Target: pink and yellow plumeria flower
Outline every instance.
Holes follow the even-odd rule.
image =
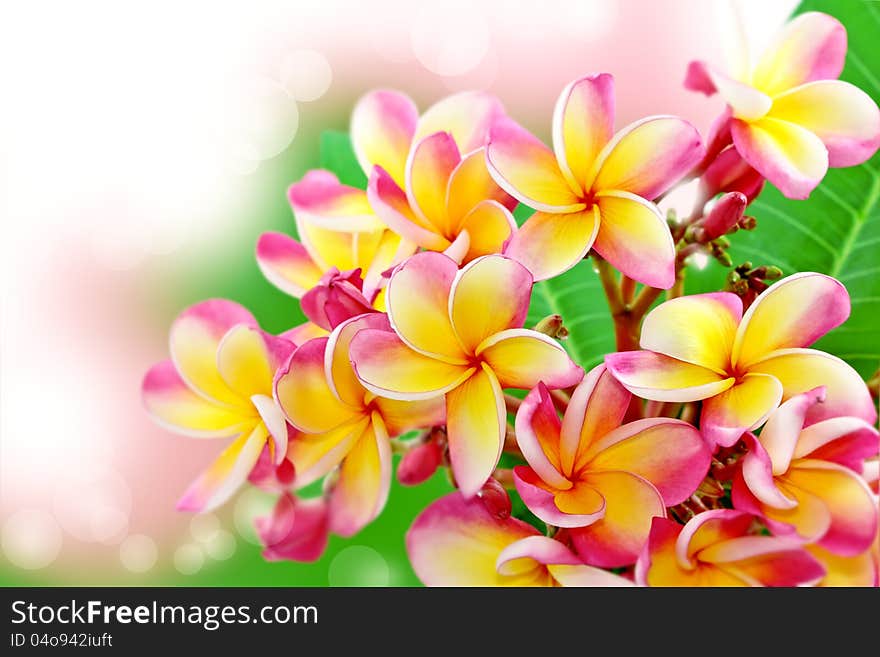
[[[736,510],[720,509],[700,513],[683,526],[664,518],[655,518],[648,542],[636,565],[635,578],[640,585],[668,587],[673,586],[695,587],[773,586],[782,587],[811,585],[817,583],[825,574],[824,568],[799,543],[780,537],[749,534],[755,519],[752,515]]]
[[[225,502],[248,478],[267,445],[274,464],[281,465],[287,453],[289,427],[273,398],[273,378],[277,369],[295,349],[294,343],[261,331],[251,313],[234,302],[218,299],[199,303],[182,312],[175,321],[170,332],[170,359],[159,363],[149,370],[142,383],[142,396],[146,408],[160,425],[181,434],[204,438],[236,437],[203,475],[192,484],[178,504],[178,510],[207,511]]]
[[[857,165],[869,159],[880,147],[880,111],[874,101],[857,87],[837,79],[844,66],[847,47],[846,29],[835,18],[818,12],[808,12],[793,19],[755,63],[749,62],[746,53],[730,77],[698,61],[691,64],[686,84],[689,88],[709,94],[719,93],[727,103],[732,117],[730,127],[733,144],[746,162],[791,198],[806,198],[822,179],[829,167],[843,167]]]
[[[880,433],[863,419],[851,417],[837,417],[821,421],[804,428],[803,423],[809,409],[824,399],[824,388],[819,388],[790,398],[772,414],[758,437],[748,433],[745,438],[749,451],[742,459],[731,491],[734,507],[760,516],[773,534],[795,537],[842,556],[855,556],[868,551],[878,530],[878,510],[871,491],[860,476],[865,458],[876,456],[880,448]]]
[[[780,280],[763,292],[743,315],[741,298],[731,293],[711,293],[678,298],[663,303],[649,313],[643,323],[640,345],[644,350],[606,355],[606,366],[622,384],[639,397],[661,401],[684,402],[703,400],[700,426],[706,438],[725,447],[734,444],[746,431],[760,426],[781,401],[824,384],[828,399],[808,411],[807,424],[836,415],[851,415],[873,423],[877,415],[867,387],[854,369],[843,361],[823,352],[804,348],[846,320],[850,312],[849,294],[841,283],[822,274],[802,273]]]
[[[407,400],[442,398],[446,399],[448,440],[452,469],[458,486],[467,497],[475,494],[491,475],[499,460],[506,432],[506,411],[502,387],[532,388],[542,381],[554,389],[573,385],[581,379],[584,370],[574,364],[560,344],[543,334],[522,328],[527,312],[533,280],[529,272],[518,262],[499,255],[479,257],[460,270],[455,262],[442,253],[424,252],[414,255],[395,270],[387,287],[388,316],[393,332],[374,329],[361,331],[351,343],[351,359],[358,377],[365,387],[380,397]]]
[[[384,314],[372,313],[350,319],[336,327],[328,338],[316,338],[299,347],[286,365],[279,370],[275,385],[276,397],[290,423],[305,433],[291,442],[291,457],[297,471],[296,485],[302,487],[322,477],[341,464],[338,480],[330,495],[330,526],[332,531],[344,536],[353,535],[380,513],[386,502],[390,484],[392,467],[389,437],[414,428],[442,424],[444,419],[444,407],[441,400],[403,402],[377,397],[358,383],[349,360],[349,348],[352,338],[360,331],[368,329],[390,331],[388,320]]]
[[[516,203],[494,183],[486,168],[483,152],[490,126],[503,112],[500,102],[488,94],[472,92],[456,94],[435,104],[420,118],[413,100],[398,92],[380,90],[368,94],[358,102],[352,117],[351,132],[355,152],[369,178],[368,197],[377,214],[388,226],[406,239],[427,250],[446,251],[461,263],[482,255],[500,252],[517,228],[510,210]]]
[[[591,247],[623,273],[643,283],[667,289],[674,281],[674,246],[667,223],[652,201],[678,181],[703,157],[703,146],[695,128],[682,119],[669,116],[650,117],[631,124],[613,135],[614,95],[612,75],[600,74],[579,79],[567,86],[558,100],[553,119],[553,152],[513,120],[501,119],[493,125],[486,153],[489,170],[500,186],[519,201],[537,210],[514,236],[505,252],[524,263],[539,281],[570,269],[588,253]]]
[[[516,416],[516,438],[529,466],[517,466],[514,471],[515,485],[524,502],[537,517],[550,525],[568,528],[574,547],[585,562],[602,567],[618,567],[634,563],[650,532],[652,517],[665,515],[665,507],[676,505],[692,495],[708,470],[711,455],[699,431],[688,423],[668,418],[652,418],[621,425],[632,396],[600,365],[593,369],[575,390],[561,422],[545,385],[541,384],[526,397]]]
[[[384,225],[374,213],[364,191],[341,184],[332,172],[314,169],[289,188],[288,194],[301,243],[282,233],[268,232],[261,235],[256,248],[256,258],[261,271],[271,283],[289,295],[299,298],[319,283],[323,275],[334,267],[341,271],[359,269],[364,273],[364,293],[371,300],[382,285],[382,273],[415,251],[415,245],[405,241]]]
[[[531,525],[511,517],[501,519],[491,514],[481,500],[474,498],[467,500],[459,493],[453,493],[434,502],[417,517],[406,536],[407,553],[418,578],[427,586],[499,586],[528,587],[555,586],[632,586],[632,582],[615,574],[583,564],[563,543],[542,535]]]

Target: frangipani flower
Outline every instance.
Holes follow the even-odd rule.
[[[538,518],[551,525],[568,528],[574,547],[585,562],[602,567],[618,567],[634,563],[648,537],[653,516],[665,516],[665,507],[677,505],[692,495],[708,470],[710,453],[699,431],[689,424],[675,419],[653,418],[620,425],[632,396],[601,365],[591,370],[574,392],[561,422],[545,386],[541,384],[528,394],[516,415],[516,439],[529,465],[514,468],[515,485],[525,503]]]
[[[506,432],[506,412],[502,387],[531,388],[543,380],[551,389],[575,385],[583,375],[582,369],[573,363],[561,345],[544,334],[522,328],[527,313],[533,277],[520,263],[499,255],[479,257],[459,271],[456,263],[444,254],[424,251],[411,257],[395,270],[385,292],[392,332],[369,328],[360,332],[351,343],[351,359],[358,377],[364,386],[378,396],[402,400],[445,398],[448,440],[452,469],[459,488],[467,497],[475,494],[490,476],[499,460]]]
[[[355,152],[369,179],[367,195],[376,213],[388,226],[406,239],[427,250],[447,251],[459,262],[467,262],[481,255],[500,252],[517,227],[509,211],[516,203],[496,185],[486,170],[483,152],[490,124],[504,113],[498,99],[483,93],[469,92],[456,94],[435,104],[420,118],[413,100],[397,92],[381,90],[366,95],[358,103],[352,116],[351,133]]]
[[[384,314],[373,313],[350,319],[336,327],[328,338],[316,338],[302,345],[279,371],[275,383],[276,398],[288,420],[304,433],[290,444],[291,457],[297,470],[296,484],[302,487],[322,477],[341,464],[338,480],[330,495],[330,529],[343,536],[353,535],[380,513],[386,502],[390,485],[392,465],[389,437],[417,427],[442,424],[445,415],[442,400],[404,402],[377,397],[359,384],[349,360],[349,348],[352,338],[360,331],[368,329],[390,331],[388,320]]]
[[[231,301],[216,299],[197,304],[183,311],[173,323],[170,333],[170,359],[159,363],[148,371],[141,386],[144,405],[158,423],[174,432],[201,438],[235,438],[214,463],[192,484],[178,504],[179,511],[208,511],[225,502],[247,479],[267,445],[271,459],[277,466],[285,460],[288,444],[288,425],[273,398],[272,384],[275,371],[295,349],[293,343],[260,330],[255,319],[245,308]]]
[[[563,543],[541,535],[531,525],[511,517],[500,519],[489,512],[484,504],[477,498],[466,499],[456,492],[435,501],[417,517],[406,536],[407,553],[418,578],[427,586],[602,586],[632,586],[632,582],[612,573],[583,564]]]
[[[552,277],[576,265],[592,248],[627,276],[654,287],[669,288],[674,281],[674,246],[667,224],[655,205],[649,202],[670,188],[702,158],[703,149],[698,132],[686,121],[669,115],[644,118],[613,134],[614,108],[613,77],[607,74],[591,75],[571,83],[560,95],[553,118],[553,152],[513,120],[501,119],[493,125],[486,153],[490,173],[503,190],[538,211],[518,230],[505,252],[530,268],[536,280]]]
[[[372,300],[382,284],[382,273],[415,251],[416,247],[387,228],[374,214],[364,191],[341,184],[332,172],[313,169],[301,181],[290,186],[288,194],[301,243],[282,233],[268,232],[261,235],[256,248],[256,258],[261,271],[271,283],[287,294],[299,298],[319,283],[323,275],[334,267],[341,271],[360,269],[364,274],[364,294]]]
[[[720,509],[700,513],[683,526],[664,518],[654,518],[649,540],[636,564],[635,575],[637,584],[651,586],[704,586],[717,587],[740,586],[799,586],[815,584],[826,574],[822,566],[797,542],[785,538],[749,534],[755,516],[736,510]]]
[[[745,439],[749,450],[742,459],[731,490],[734,507],[760,516],[773,534],[795,537],[842,556],[852,557],[866,552],[875,538],[878,527],[878,508],[868,485],[859,475],[865,458],[876,456],[880,450],[880,433],[863,419],[851,417],[839,417],[824,420],[803,428],[804,419],[809,409],[824,398],[824,388],[819,388],[790,398],[772,414],[758,437],[747,433]]]
[[[301,300],[301,308],[308,319],[317,326],[329,332],[346,320],[370,312],[378,312],[363,293],[363,282],[358,269],[341,272],[334,266],[323,275],[317,285],[304,294]]]
[[[822,274],[800,273],[776,282],[758,297],[743,317],[740,297],[724,292],[681,297],[663,303],[649,313],[643,323],[640,345],[645,351],[622,352],[605,356],[609,371],[631,392],[646,399],[683,402],[703,400],[700,427],[707,439],[726,447],[735,443],[745,431],[760,426],[781,401],[824,384],[827,390],[826,403],[812,407],[805,418],[808,424],[836,415],[857,416],[873,424],[877,414],[866,385],[850,366],[834,356],[805,347],[846,320],[850,312],[849,294],[841,283]]]
[[[326,548],[329,531],[329,515],[327,505],[323,498],[303,500],[296,498],[291,492],[285,492],[280,496],[271,516],[256,519],[255,524],[260,541],[264,547],[262,555],[267,561],[288,560],[303,562],[311,562],[320,558]]]
[[[846,29],[835,19],[819,12],[808,12],[792,20],[753,65],[744,52],[742,64],[728,76],[700,62],[692,62],[685,86],[708,95],[718,92],[729,105],[732,116],[730,127],[734,146],[746,161],[790,198],[806,198],[824,176],[828,167],[843,167],[857,165],[869,159],[880,147],[880,110],[868,95],[853,85],[837,80],[844,66],[847,47]]]

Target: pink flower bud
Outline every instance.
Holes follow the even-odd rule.
[[[255,524],[260,540],[264,546],[263,555],[265,559],[270,561],[287,560],[302,562],[311,562],[317,560],[326,548],[329,530],[328,513],[327,505],[323,498],[308,500],[300,500],[290,493],[283,493],[279,499],[270,517],[257,518]]]
[[[764,183],[764,178],[744,161],[734,147],[730,146],[719,153],[712,163],[708,166],[701,179],[701,186],[705,197],[710,198],[721,192],[730,192],[737,191],[745,195],[750,204],[760,192]]]
[[[308,318],[315,324],[327,330],[331,330],[347,319],[369,312],[376,312],[369,300],[362,293],[363,280],[358,269],[341,272],[335,267],[324,274],[317,285],[306,293],[301,300],[301,307]]]
[[[736,229],[748,203],[746,196],[739,192],[730,192],[721,197],[715,204],[707,216],[698,225],[702,229],[701,242],[714,240]]]
[[[268,444],[263,449],[257,461],[248,477],[248,481],[259,488],[269,492],[282,492],[287,490],[295,479],[295,467],[288,453],[279,465],[274,463]],[[294,438],[290,435],[295,431],[289,428],[288,433],[290,442]]]
[[[397,474],[398,481],[403,485],[414,486],[423,482],[432,476],[441,463],[443,454],[440,446],[434,440],[430,440],[410,450],[403,456],[398,467]]]
[[[477,495],[491,514],[497,518],[502,520],[510,517],[512,507],[510,498],[505,488],[495,478],[490,478],[484,485]]]

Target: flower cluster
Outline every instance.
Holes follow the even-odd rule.
[[[250,312],[232,301],[210,300],[185,310],[171,327],[171,358],[151,368],[142,384],[145,406],[164,427],[198,437],[226,437],[232,441],[183,496],[179,509],[198,512],[218,507],[247,482],[279,495],[274,514],[257,522],[265,558],[310,561],[321,556],[330,533],[351,537],[381,513],[389,494],[397,452],[399,482],[415,486],[445,467],[456,490],[422,511],[405,538],[414,571],[427,585],[581,586],[876,585],[878,580],[878,434],[876,404],[860,375],[844,361],[810,346],[850,316],[850,298],[844,285],[823,273],[783,272],[769,265],[737,267],[730,290],[685,296],[682,276],[690,255],[702,251],[730,266],[725,234],[756,226],[744,211],[768,181],[790,198],[805,198],[830,167],[860,164],[880,148],[880,110],[864,92],[838,79],[846,53],[846,32],[836,19],[811,12],[792,21],[754,66],[727,74],[695,61],[688,70],[686,87],[722,97],[727,105],[705,141],[687,120],[655,115],[614,130],[614,78],[604,73],[575,80],[562,91],[552,119],[552,149],[521,127],[486,93],[461,93],[441,101],[420,115],[412,100],[395,91],[374,91],[357,102],[350,125],[354,152],[369,181],[365,190],[345,186],[330,171],[312,171],[288,190],[299,238],[268,232],[257,243],[256,260],[269,282],[298,299],[309,321],[275,337],[261,330]],[[586,373],[559,342],[566,334],[559,316],[525,327],[534,284],[571,269],[584,258],[593,258],[614,318],[618,350]],[[686,220],[667,220],[656,204],[674,185],[698,179],[697,207]],[[321,479],[322,493],[306,499],[298,491]],[[512,212],[520,204],[534,211],[519,227]],[[512,517],[510,495],[519,497],[528,511]]]

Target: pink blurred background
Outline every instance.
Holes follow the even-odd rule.
[[[546,138],[555,97],[567,82],[588,72],[607,71],[616,77],[618,126],[650,113],[679,114],[704,130],[719,108],[717,101],[685,92],[680,83],[691,58],[722,62],[724,45],[739,36],[737,16],[747,40],[758,44],[784,20],[796,3],[786,0],[740,3],[698,0],[562,0],[546,2],[456,0],[413,2],[383,0],[363,3],[323,0],[307,2],[8,3],[0,16],[0,59],[5,83],[2,113],[2,292],[0,314],[0,570],[25,569],[46,577],[77,568],[119,583],[154,569],[190,570],[195,566],[184,546],[200,534],[217,536],[215,518],[195,521],[174,511],[174,503],[187,483],[217,453],[218,445],[173,436],[153,425],[140,406],[139,381],[150,364],[166,356],[166,329],[181,305],[174,277],[196,277],[217,252],[250,259],[255,238],[264,229],[258,208],[268,193],[276,203],[294,176],[268,184],[261,176],[284,151],[302,149],[305,159],[316,157],[316,136],[326,128],[344,129],[354,100],[367,89],[381,85],[405,90],[423,107],[451,91],[479,88],[498,94],[513,117]],[[240,530],[261,502],[252,509],[226,511]]]

